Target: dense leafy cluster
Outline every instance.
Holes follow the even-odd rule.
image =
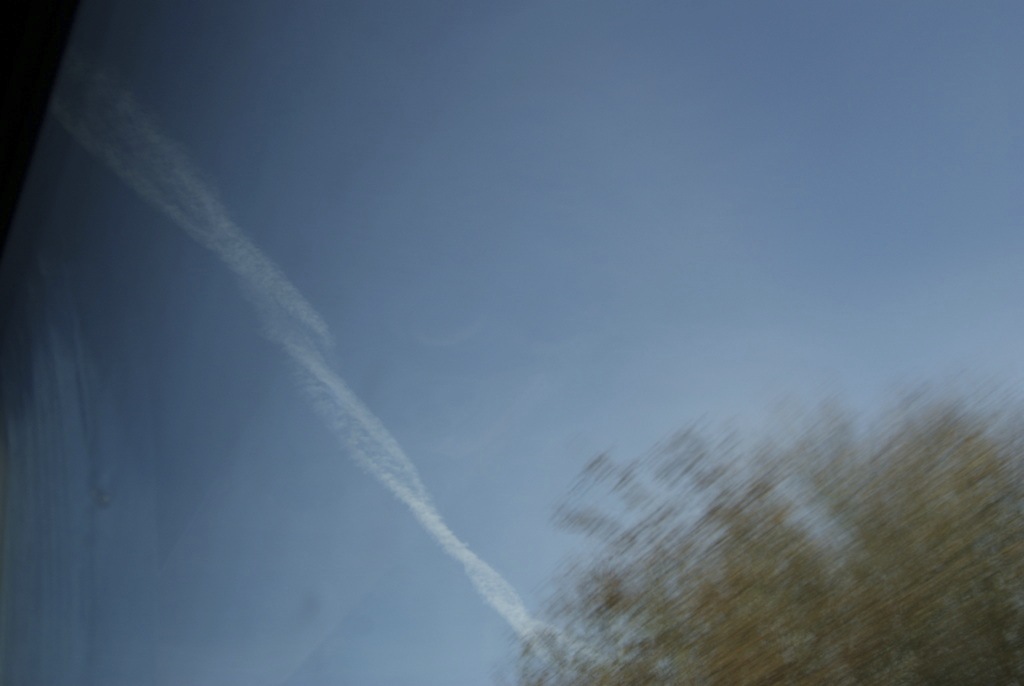
[[[824,416],[788,439],[751,447],[735,439],[709,441],[695,431],[685,432],[645,457],[621,466],[604,455],[592,461],[559,518],[561,524],[589,535],[597,551],[570,570],[552,605],[553,635],[524,642],[516,680],[524,686],[671,684],[980,684],[1024,684],[1024,495],[1018,422],[963,403],[908,404],[865,430],[839,412]]]

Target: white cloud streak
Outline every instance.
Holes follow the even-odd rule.
[[[514,588],[452,532],[436,509],[411,460],[378,418],[364,405],[327,361],[332,339],[327,324],[274,263],[236,225],[213,190],[176,143],[165,136],[127,91],[71,54],[67,59],[50,108],[59,123],[88,151],[108,166],[122,181],[205,248],[211,250],[236,276],[243,292],[257,310],[267,338],[279,346],[298,371],[300,383],[318,413],[356,461],[409,509],[415,518],[448,555],[461,563],[478,593],[523,638],[533,637],[545,627],[532,618]]]

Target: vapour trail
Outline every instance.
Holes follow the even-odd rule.
[[[414,465],[379,419],[365,406],[326,360],[333,341],[326,323],[283,273],[236,225],[209,184],[172,140],[162,133],[129,93],[73,55],[66,59],[60,82],[51,101],[51,110],[60,124],[87,150],[102,161],[135,192],[166,215],[198,243],[215,253],[238,278],[240,286],[259,314],[266,337],[278,345],[296,368],[301,385],[319,414],[358,463],[401,501],[448,555],[461,563],[478,593],[523,639],[533,636],[544,627],[531,617],[514,588],[450,530],[431,500]]]

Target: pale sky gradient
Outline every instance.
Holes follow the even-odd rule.
[[[335,336],[328,362],[404,449],[450,529],[515,588],[530,611],[537,613],[572,539],[551,529],[551,512],[585,461],[603,449],[628,458],[694,420],[758,425],[783,402],[813,402],[833,393],[862,408],[908,384],[962,377],[1019,387],[1024,369],[1024,80],[1024,6],[1017,2],[637,2],[561,0],[542,2],[180,2],[84,0],[71,43],[85,59],[117,80],[189,159],[235,223],[310,303]],[[87,487],[111,494],[91,529],[90,675],[95,684],[454,686],[487,683],[512,654],[511,630],[404,506],[341,449],[228,269],[49,120],[4,261],[3,302],[62,304],[41,326],[78,355],[89,434]]]

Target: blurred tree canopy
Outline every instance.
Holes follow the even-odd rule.
[[[620,465],[604,454],[591,462],[556,517],[559,524],[587,535],[593,550],[569,568],[550,604],[550,630],[522,643],[514,680],[524,686],[679,684],[739,685],[768,684],[1024,684],[1024,497],[1020,414],[980,402],[916,400],[865,424],[843,411],[825,410],[781,440],[745,441],[734,434],[712,440],[698,430],[685,431],[639,459]]]

